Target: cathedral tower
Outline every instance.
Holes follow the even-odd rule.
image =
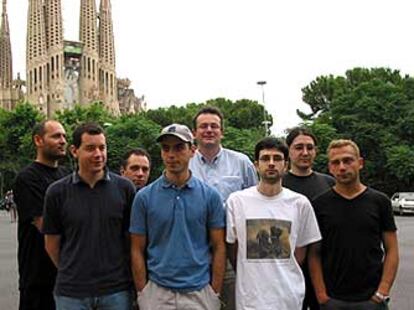
[[[30,0],[29,2],[27,28],[26,51],[26,68],[27,100],[31,103],[37,105],[38,109],[45,114],[48,113],[48,105],[47,101],[48,97],[48,86],[47,79],[49,78],[47,73],[48,69],[47,65],[48,59],[46,35],[46,26],[43,2],[42,0]]]
[[[16,102],[15,93],[13,87],[13,81],[12,58],[11,46],[10,39],[10,34],[7,11],[7,4],[6,0],[2,0],[2,10],[0,30],[0,107],[9,110],[13,108]]]
[[[79,86],[80,90],[79,97],[80,103],[84,104],[99,100],[99,82],[98,78],[99,66],[98,38],[97,17],[96,3],[95,0],[81,0],[80,13],[79,38],[83,46],[81,61],[81,67],[79,81]]]
[[[49,105],[47,115],[50,116],[56,111],[64,108],[64,86],[65,84],[63,71],[64,67],[64,54],[63,50],[64,46],[63,35],[63,25],[61,10],[61,0],[44,0],[44,6],[46,29],[46,43],[48,59],[47,63],[45,64],[46,70],[46,81],[48,84],[48,90],[47,101]]]
[[[111,111],[116,114],[120,114],[119,107],[117,89],[117,81],[115,67],[115,53],[113,29],[110,0],[101,0],[99,16],[99,58],[100,62],[99,67],[99,84],[100,98]]]

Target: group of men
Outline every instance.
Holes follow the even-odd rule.
[[[390,291],[398,266],[398,249],[395,225],[389,200],[385,195],[362,184],[358,175],[364,164],[357,145],[349,140],[333,140],[327,151],[330,176],[311,170],[317,149],[317,138],[305,128],[296,128],[289,133],[285,142],[270,136],[261,140],[255,146],[254,164],[246,155],[221,147],[224,130],[224,117],[216,107],[205,107],[194,116],[192,131],[182,124],[172,124],[164,128],[157,138],[165,170],[159,178],[147,185],[152,164],[149,154],[143,149],[130,150],[124,157],[119,176],[106,168],[107,147],[104,129],[93,123],[83,124],[74,130],[70,150],[77,163],[77,169],[70,173],[57,165],[66,152],[66,135],[62,125],[50,119],[34,127],[33,138],[37,153],[36,160],[18,174],[14,189],[19,216],[18,242],[20,309],[132,309],[135,301],[140,310],[199,309],[213,310],[254,309],[386,309]]]

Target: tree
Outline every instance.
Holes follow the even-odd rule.
[[[14,110],[10,111],[1,110],[0,117],[0,150],[0,170],[2,177],[0,181],[4,181],[3,189],[9,189],[17,173],[21,168],[29,163],[34,154],[34,148],[31,141],[31,137],[32,129],[35,123],[42,120],[43,116],[31,105],[26,103],[18,104]]]
[[[311,107],[312,113],[308,114],[297,111],[304,121],[310,121],[311,127],[318,128],[325,128],[329,133],[330,138],[349,138],[353,140],[360,146],[362,154],[365,159],[365,168],[363,172],[363,178],[369,184],[390,194],[396,190],[405,191],[412,190],[414,185],[414,172],[407,163],[406,159],[414,150],[412,146],[414,142],[414,82],[409,76],[401,76],[399,71],[385,68],[366,69],[361,67],[347,71],[344,77],[325,76],[319,77],[308,86],[302,89],[304,101]]]

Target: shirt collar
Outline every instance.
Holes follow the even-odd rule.
[[[202,154],[198,149],[196,153],[196,154],[201,162],[204,164],[210,164],[217,163],[220,158],[221,157],[223,153],[223,149],[222,146],[220,146],[219,151],[210,163]]]
[[[176,185],[170,182],[165,176],[165,171],[164,171],[161,177],[162,187],[165,188],[176,188]],[[190,188],[190,189],[195,187],[195,179],[191,172],[191,176],[187,182],[181,187],[184,188]]]
[[[72,184],[76,184],[81,182],[85,183],[79,175],[78,171],[74,171],[72,174]],[[111,179],[109,172],[109,171],[106,167],[105,169],[103,178],[99,181],[105,180],[103,181],[110,181]]]

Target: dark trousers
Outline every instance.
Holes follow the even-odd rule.
[[[364,301],[355,302],[345,301],[340,300],[331,298],[327,303],[320,305],[320,309],[323,310],[387,310],[389,309],[387,304],[385,303],[378,304],[370,300]]]
[[[56,310],[53,294],[53,289],[40,289],[26,288],[20,290],[19,310]]]
[[[314,310],[319,310],[320,308],[314,290],[307,265],[307,259],[306,259],[303,266],[302,265],[302,270],[305,280],[305,298],[304,298],[302,310],[309,310],[307,309]]]

